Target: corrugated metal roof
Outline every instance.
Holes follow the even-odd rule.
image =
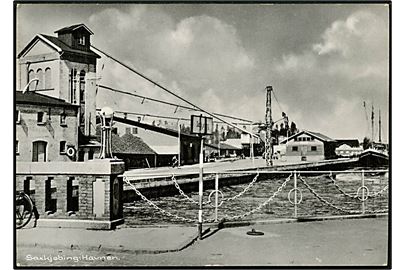
[[[28,91],[23,94],[21,91],[17,91],[16,94],[16,104],[33,104],[44,105],[61,106],[65,106],[78,107],[78,105],[72,104],[60,99],[48,96],[37,93],[36,92]]]

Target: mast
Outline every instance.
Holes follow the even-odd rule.
[[[271,135],[272,129],[272,123],[273,125],[271,110],[271,98],[272,86],[267,86],[266,89],[266,114],[265,118],[266,124],[266,128],[265,149],[265,153],[266,165],[269,166],[273,166],[272,157],[272,152],[273,154],[272,147],[272,138],[271,140],[272,133]]]
[[[372,105],[371,121],[371,126],[372,124],[371,130],[372,128],[372,134],[371,143],[375,142],[374,141],[374,106]]]
[[[382,142],[381,137],[381,111],[379,108],[379,143],[381,143]]]

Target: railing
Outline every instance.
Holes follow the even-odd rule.
[[[214,189],[206,191],[206,199],[203,203],[204,207],[205,223],[224,221],[242,220],[257,213],[264,212],[275,212],[271,209],[283,209],[283,213],[291,211],[291,214],[287,214],[288,218],[299,218],[305,216],[317,216],[322,215],[331,210],[332,215],[336,213],[354,215],[362,215],[388,212],[388,194],[389,190],[388,170],[354,170],[350,171],[262,171],[258,172],[242,171],[210,172],[209,175],[215,175]],[[232,215],[225,213],[227,203],[244,204],[243,196],[252,192],[252,188],[259,182],[264,183],[259,189],[273,189],[267,195],[264,200],[252,208]],[[194,223],[198,221],[197,215],[193,217],[183,215],[165,210],[156,203],[144,196],[129,177],[124,177],[125,183],[131,187],[142,200],[155,211],[173,220],[189,223]],[[237,194],[230,196],[225,196],[224,192],[220,189],[221,177],[232,176],[243,176],[253,175],[253,179]],[[178,173],[176,174],[154,175],[154,177],[169,177],[174,186],[178,191],[184,202],[195,206],[199,204],[198,199],[194,199],[192,194],[187,194],[180,186],[175,177],[189,175],[196,173]],[[356,179],[337,180],[337,176],[350,176],[356,175]],[[369,201],[379,199],[377,206],[368,207]],[[278,180],[271,179],[264,181],[267,175],[273,177],[279,175]],[[249,194],[250,199],[257,199],[254,194]],[[305,203],[310,204],[306,207],[301,207]],[[274,215],[286,217],[286,213],[279,215]],[[331,209],[326,211],[324,207]],[[218,215],[222,210],[222,216]],[[272,208],[271,202],[275,204]],[[288,208],[288,204],[293,207]]]

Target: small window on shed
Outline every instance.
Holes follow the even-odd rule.
[[[298,146],[293,146],[292,149],[293,152],[298,152]]]
[[[311,151],[317,151],[317,146],[311,146]]]

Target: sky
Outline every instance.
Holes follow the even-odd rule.
[[[265,89],[269,84],[273,87],[276,98],[272,101],[273,120],[281,119],[281,111],[286,112],[290,120],[295,122],[299,129],[320,132],[332,138],[357,138],[362,140],[364,136],[371,136],[371,105],[375,108],[375,131],[378,126],[378,110],[381,109],[382,127],[382,141],[388,141],[389,86],[389,21],[388,6],[381,4],[253,4],[238,5],[190,4],[185,5],[97,4],[74,5],[70,4],[24,4],[17,7],[17,53],[38,33],[53,35],[55,30],[72,24],[83,23],[93,31],[92,45],[112,55],[183,97],[206,110],[264,122],[266,95]],[[138,94],[186,105],[145,80],[136,76],[106,57],[98,61],[97,74],[100,84]],[[189,118],[191,112],[162,105],[99,89],[97,107],[109,106],[118,110]],[[367,105],[368,120],[363,105],[365,100]]]

